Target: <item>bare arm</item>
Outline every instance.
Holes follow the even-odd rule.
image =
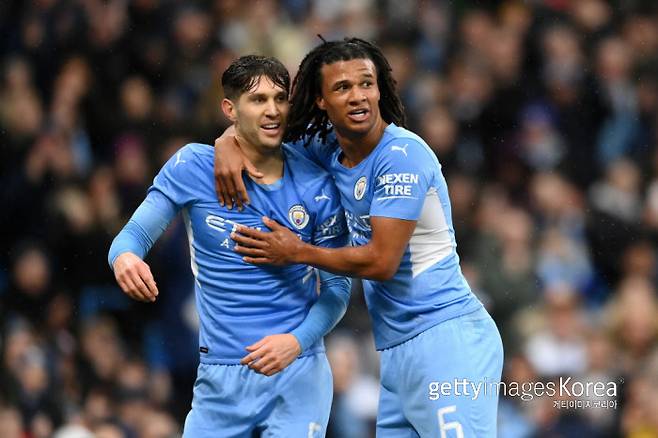
[[[380,217],[371,217],[372,239],[365,245],[356,247],[326,248],[311,245],[303,242],[288,229],[266,217],[263,222],[273,231],[264,232],[242,226],[232,237],[237,243],[235,250],[246,256],[244,260],[251,263],[280,265],[293,264],[307,264],[334,273],[380,281],[384,281],[393,277],[399,266],[402,257],[416,225],[416,221],[412,221]]]

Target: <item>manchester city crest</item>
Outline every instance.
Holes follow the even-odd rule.
[[[306,211],[303,205],[297,204],[290,208],[288,213],[289,219],[293,226],[298,229],[302,229],[308,224],[309,220],[309,215]]]
[[[361,176],[357,181],[354,187],[354,196],[356,200],[361,200],[363,197],[365,193],[367,185],[367,181],[366,176]]]

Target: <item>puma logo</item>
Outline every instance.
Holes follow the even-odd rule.
[[[409,157],[408,156],[406,148],[408,147],[408,144],[405,144],[403,147],[395,145],[391,146],[391,151],[401,151],[403,154],[404,152],[405,157]]]
[[[322,200],[330,200],[331,198],[323,192],[325,191],[323,190],[322,190],[320,195],[314,197],[315,202],[318,202]]]
[[[178,164],[185,163],[186,163],[186,161],[181,159],[182,151],[179,151],[176,155],[176,161],[174,164],[174,169]]]

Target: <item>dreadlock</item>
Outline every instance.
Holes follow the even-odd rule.
[[[396,82],[392,75],[392,70],[382,51],[375,45],[359,38],[346,38],[338,41],[324,41],[305,56],[294,79],[292,87],[291,109],[286,137],[286,141],[296,141],[308,135],[309,139],[317,134],[324,143],[331,128],[327,113],[316,106],[316,98],[321,95],[321,66],[331,64],[340,61],[347,61],[355,59],[371,59],[377,71],[377,83],[380,93],[379,107],[382,118],[388,123],[392,123],[402,127],[406,127],[406,117],[402,103],[396,89]]]

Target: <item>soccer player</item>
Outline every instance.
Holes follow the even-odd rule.
[[[191,410],[186,419],[184,437],[249,437],[259,433],[264,437],[316,437],[325,435],[332,398],[332,378],[322,339],[343,315],[349,296],[349,279],[321,272],[318,297],[316,271],[308,266],[296,264],[280,268],[260,267],[245,263],[234,249],[230,234],[240,225],[261,229],[265,215],[289,226],[298,240],[325,247],[342,246],[347,242],[346,225],[338,194],[327,173],[289,146],[280,147],[289,111],[289,74],[283,65],[273,57],[247,56],[235,60],[221,77],[226,98],[222,102],[222,110],[233,123],[237,140],[245,153],[262,172],[262,178],[243,181],[253,202],[240,213],[217,204],[213,174],[213,147],[201,144],[188,144],[178,151],[163,167],[155,178],[146,198],[113,242],[108,260],[123,291],[136,300],[155,301],[158,291],[149,269],[142,259],[178,212],[182,211],[188,234],[197,308],[200,319],[200,361]]]
[[[270,218],[264,219],[271,232],[240,227],[236,236],[236,250],[246,256],[245,260],[257,264],[305,263],[332,272],[363,278],[366,300],[373,325],[376,347],[381,353],[381,392],[377,423],[377,437],[492,437],[496,435],[497,394],[490,385],[500,379],[503,359],[502,344],[496,325],[470,289],[460,270],[447,187],[439,162],[429,147],[420,137],[404,128],[405,116],[388,63],[379,48],[361,39],[351,38],[340,41],[324,42],[305,57],[293,84],[292,107],[287,139],[305,147],[305,154],[330,172],[338,188],[350,228],[351,246],[343,248],[322,248],[302,242]],[[232,174],[232,181],[218,182],[221,186],[220,201],[227,202],[241,197],[239,172],[247,163],[226,135],[216,141],[217,176]],[[474,388],[489,388],[476,394]]]

